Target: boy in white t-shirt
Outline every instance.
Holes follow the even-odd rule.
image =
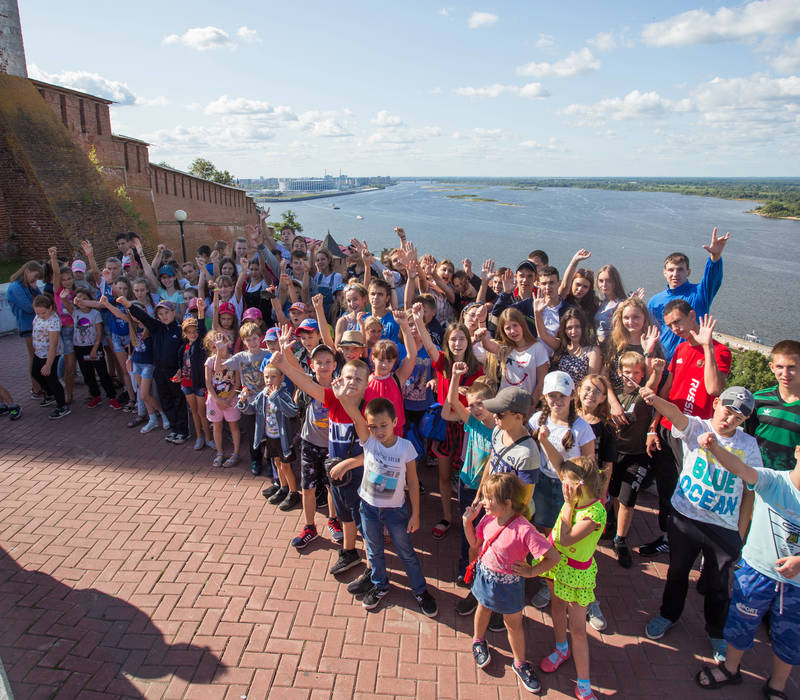
[[[746,388],[733,386],[726,389],[713,402],[714,412],[710,420],[685,415],[676,405],[660,397],[648,387],[639,388],[641,397],[672,424],[672,435],[683,442],[682,470],[671,500],[672,512],[669,525],[670,563],[659,615],[650,620],[646,627],[646,635],[651,639],[658,639],[678,621],[684,608],[690,572],[699,553],[704,555],[705,600],[704,605],[705,625],[717,663],[726,657],[726,645],[723,635],[730,599],[730,580],[734,565],[740,558],[747,518],[740,517],[743,489],[742,479],[726,470],[712,454],[697,442],[701,434],[711,432],[722,447],[753,466],[762,467],[761,454],[756,440],[739,428],[754,410],[754,397]]]
[[[411,442],[394,434],[397,418],[394,404],[381,396],[366,403],[363,417],[358,406],[345,395],[341,378],[332,381],[332,389],[353,422],[364,451],[361,456],[344,460],[330,471],[331,479],[339,479],[351,468],[363,465],[364,469],[359,494],[361,499],[360,513],[370,570],[347,588],[353,594],[364,593],[362,604],[368,610],[374,609],[389,591],[389,584],[386,570],[383,533],[385,527],[390,535],[396,554],[401,561],[408,576],[410,585],[422,612],[430,618],[438,615],[438,606],[429,591],[410,537],[420,526],[419,484],[416,469],[416,450]],[[405,485],[407,484],[413,512],[409,516],[405,499]]]

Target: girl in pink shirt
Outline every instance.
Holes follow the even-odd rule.
[[[540,687],[532,666],[525,658],[525,645],[522,614],[525,603],[525,579],[540,575],[558,564],[560,558],[558,552],[534,527],[527,519],[529,515],[524,486],[516,475],[510,472],[493,474],[484,483],[481,502],[470,505],[463,516],[464,534],[471,548],[477,548],[479,553],[474,570],[472,593],[478,602],[474,618],[473,656],[478,667],[482,668],[488,664],[491,657],[484,636],[492,612],[502,613],[510,645],[514,657],[513,669],[527,690],[537,693]],[[486,514],[475,529],[472,523],[482,506]],[[525,561],[529,552],[539,563],[530,567]]]

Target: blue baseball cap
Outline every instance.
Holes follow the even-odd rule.
[[[272,327],[266,331],[264,338],[265,341],[279,341],[280,330],[276,327]]]
[[[168,265],[162,265],[157,272],[159,276],[163,275],[176,276],[175,270],[172,266]]]
[[[319,325],[317,321],[313,319],[306,318],[297,326],[296,331],[313,331],[311,330],[319,331]]]

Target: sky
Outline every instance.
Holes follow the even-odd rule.
[[[659,3],[633,1],[440,3],[411,0],[402,3],[241,0],[235,3],[137,0],[136,4],[40,0],[19,0],[29,76],[112,99],[112,130],[150,142],[151,160],[185,170],[195,157],[205,157],[239,177],[318,176],[341,171],[351,176],[689,176],[742,177],[797,176],[800,159],[800,0],[757,0],[735,3],[670,1]]]

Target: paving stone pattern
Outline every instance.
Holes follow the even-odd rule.
[[[362,571],[354,568],[339,583],[327,572],[338,554],[326,531],[301,554],[288,545],[302,524],[300,510],[282,514],[259,494],[265,479],[251,476],[246,464],[231,470],[211,469],[212,453],[166,443],[160,430],[144,436],[125,427],[129,416],[105,405],[89,411],[83,403],[86,389],[78,383],[71,416],[48,422],[46,412],[30,399],[23,343],[15,337],[0,338],[0,383],[10,388],[23,406],[23,418],[14,424],[0,417],[0,654],[17,699],[171,698],[207,700],[274,698],[528,698],[509,667],[512,659],[505,633],[488,633],[493,658],[486,670],[476,670],[471,653],[471,618],[458,617],[453,608],[465,592],[453,584],[459,534],[455,528],[439,543],[429,533],[438,516],[438,497],[423,495],[423,529],[413,537],[441,614],[434,621],[422,615],[406,585],[400,562],[389,552],[393,589],[376,612],[368,613],[343,587]],[[711,694],[695,688],[693,675],[710,654],[702,623],[702,600],[692,586],[682,621],[659,643],[643,638],[644,623],[658,610],[667,563],[664,555],[650,562],[637,557],[633,570],[620,569],[607,545],[599,549],[599,599],[610,624],[602,635],[589,628],[593,680],[598,696],[625,698],[756,698],[769,668],[770,653],[761,633],[754,651],[745,656],[745,684]],[[535,663],[553,648],[549,612],[525,608],[527,653]],[[574,698],[575,668],[570,661],[552,676],[541,675],[547,698]],[[654,496],[644,493],[630,541],[637,544],[655,537]],[[421,477],[432,493],[436,487],[435,470],[421,468]],[[798,698],[796,676],[787,691]],[[317,523],[322,533],[325,517],[319,513]]]

